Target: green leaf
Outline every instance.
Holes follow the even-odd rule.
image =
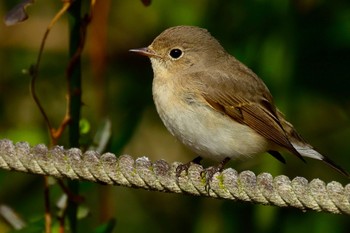
[[[89,121],[87,120],[88,119],[82,118],[79,123],[80,127],[80,133],[82,134],[86,134],[90,131],[91,127]]]
[[[101,225],[97,227],[94,231],[94,233],[109,233],[113,232],[113,230],[116,224],[116,220],[113,218],[114,219],[110,219],[108,222]]]

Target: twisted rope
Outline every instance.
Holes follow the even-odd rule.
[[[281,207],[294,207],[304,211],[308,210],[321,211],[339,214],[350,214],[350,183],[344,187],[338,182],[334,181],[327,184],[318,178],[308,182],[304,177],[297,177],[292,180],[283,175],[273,178],[271,174],[263,173],[256,176],[252,171],[244,171],[240,173],[231,168],[226,169],[220,173],[216,173],[209,183],[201,176],[202,166],[194,164],[190,166],[187,174],[182,173],[180,177],[176,177],[176,167],[180,164],[176,162],[169,165],[165,160],[159,160],[153,163],[146,157],[142,157],[135,160],[126,154],[117,158],[112,152],[101,155],[94,151],[88,151],[84,153],[80,150],[75,148],[66,150],[59,146],[49,149],[43,144],[31,147],[25,142],[13,144],[11,140],[3,139],[0,143],[0,168],[28,173],[52,176],[58,178],[68,178],[76,180],[84,180],[101,183],[153,190],[164,192],[183,193],[193,195],[257,203],[267,205],[273,205]]]

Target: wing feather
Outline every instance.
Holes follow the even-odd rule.
[[[279,146],[285,148],[297,156],[304,161],[304,160],[300,154],[293,146],[289,140],[277,114],[277,110],[273,103],[272,97],[269,91],[263,82],[250,70],[243,70],[246,72],[232,72],[233,75],[238,74],[245,76],[239,78],[232,76],[223,75],[219,72],[212,71],[212,68],[211,71],[195,75],[200,79],[201,75],[211,76],[213,86],[203,86],[201,95],[212,108],[228,116],[239,123],[247,125],[264,137]]]

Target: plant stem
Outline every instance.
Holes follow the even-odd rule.
[[[81,52],[77,52],[81,50],[82,33],[81,4],[81,0],[75,0],[71,6],[68,11],[69,19],[69,51],[70,63],[67,69],[68,94],[69,110],[70,115],[69,130],[69,147],[79,147],[79,135],[80,137],[79,125],[81,110],[81,95],[82,91],[81,84]],[[70,227],[72,233],[77,232],[77,210],[78,204],[69,198],[68,208],[67,210]],[[68,188],[73,194],[78,195],[79,191],[79,183],[74,181],[68,181]]]

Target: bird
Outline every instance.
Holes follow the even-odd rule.
[[[181,25],[169,28],[156,37],[148,47],[128,50],[150,58],[154,75],[152,86],[153,99],[158,113],[167,130],[187,147],[198,155],[192,162],[199,163],[202,157],[220,161],[214,172],[222,170],[226,163],[231,160],[253,158],[258,155],[267,152],[284,164],[285,160],[281,153],[285,151],[296,156],[304,162],[306,157],[322,161],[348,178],[350,174],[326,156],[320,153],[304,139],[286,119],[282,112],[275,106],[273,98],[267,86],[254,72],[227,52],[219,42],[206,29],[194,26]],[[187,168],[186,164],[179,167],[178,173]]]

